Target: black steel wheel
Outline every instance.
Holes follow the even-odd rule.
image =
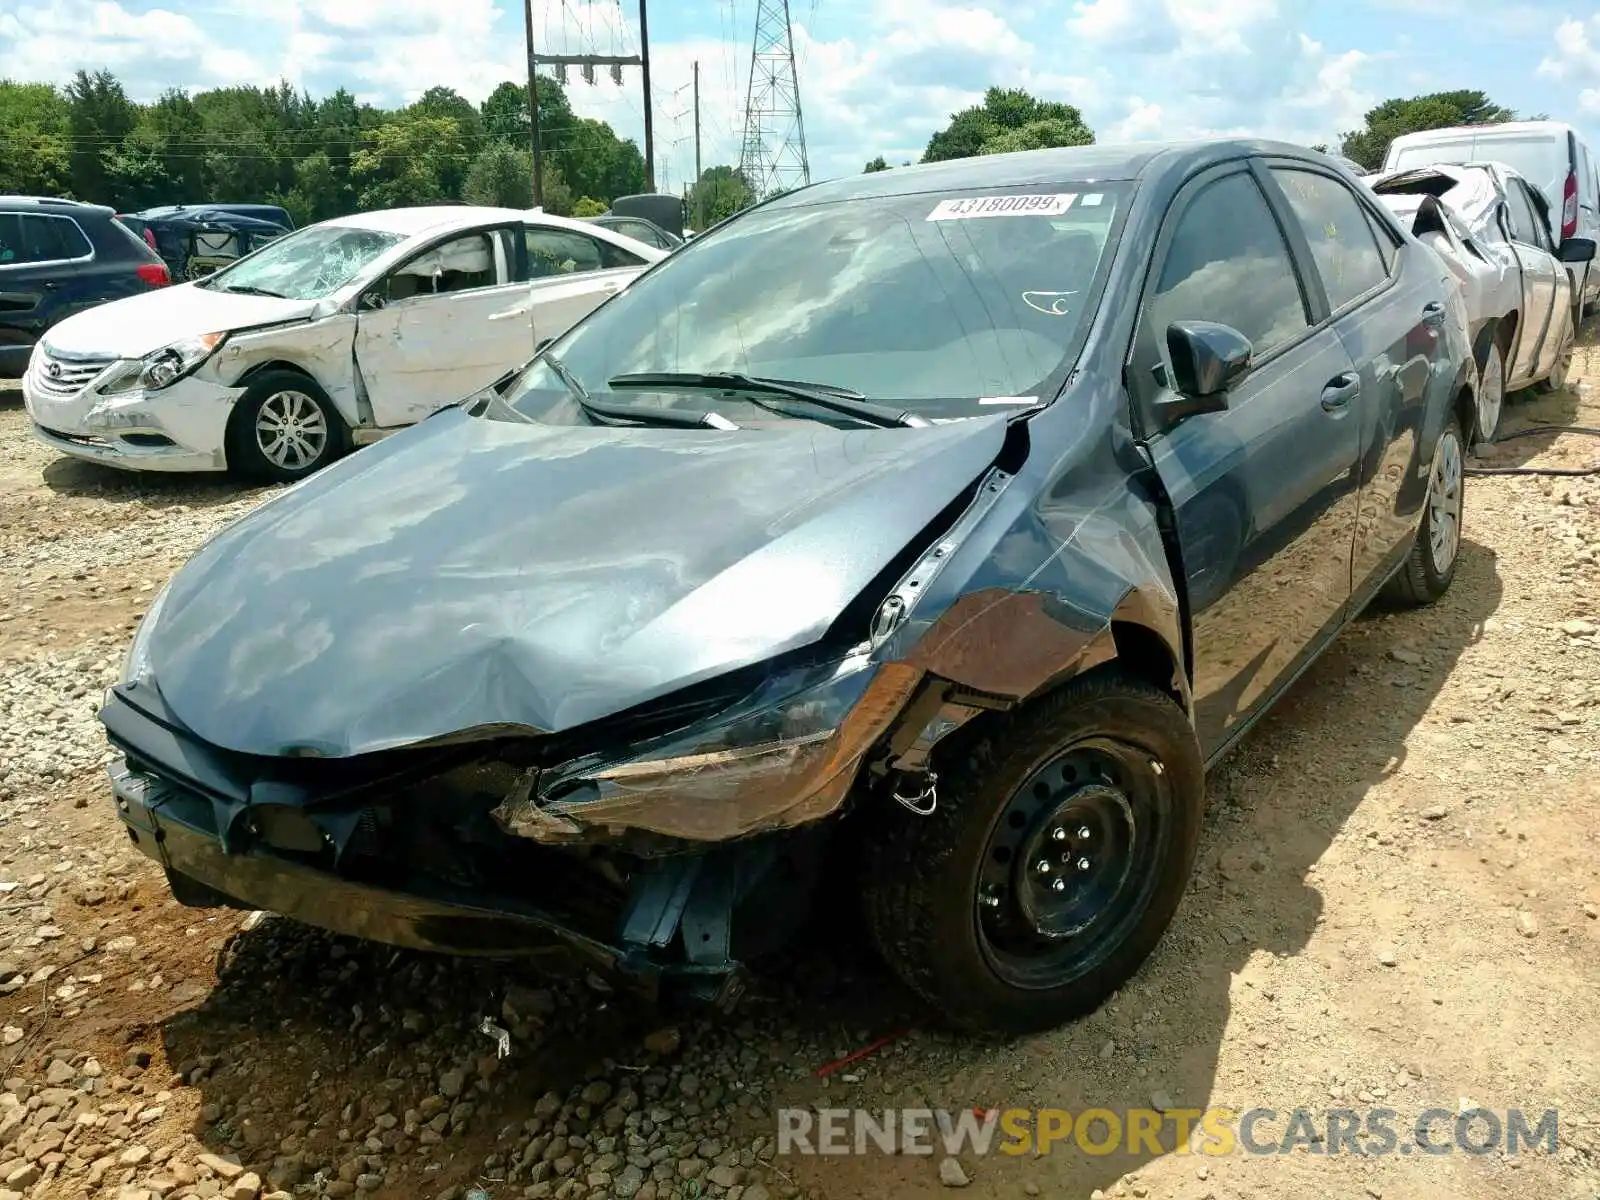
[[[1203,811],[1203,767],[1194,732],[1174,700],[1150,684],[1107,670],[1085,676],[983,732],[940,769],[938,805],[931,817],[893,811],[870,836],[863,885],[869,927],[882,955],[907,983],[959,1025],[998,1032],[1023,1032],[1051,1027],[1095,1009],[1139,968],[1171,920],[1191,873]]]

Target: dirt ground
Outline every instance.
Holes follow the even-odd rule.
[[[960,1187],[977,1196],[1236,1198],[1600,1198],[1600,479],[1505,476],[1469,480],[1464,558],[1448,598],[1429,611],[1365,615],[1214,776],[1200,870],[1173,928],[1146,969],[1101,1013],[1059,1031],[1014,1042],[972,1040],[941,1029],[878,970],[845,922],[819,932],[731,1018],[657,1012],[582,979],[492,963],[443,960],[328,937],[279,919],[179,907],[112,817],[94,709],[149,594],[214,529],[266,497],[219,482],[130,478],[62,460],[29,439],[18,393],[0,382],[0,1142],[0,1197],[336,1196],[629,1198],[914,1197]],[[1290,1109],[1392,1107],[1402,1129],[1425,1108],[1559,1111],[1558,1152],[1328,1155],[1318,1141],[1279,1156],[1056,1152],[1045,1156],[774,1155],[778,1106],[1276,1109],[1257,1140],[1277,1141]],[[1513,403],[1506,425],[1600,424],[1600,350],[1586,343],[1569,389]],[[1540,435],[1496,445],[1477,466],[1600,464],[1600,438]],[[499,1060],[477,1025],[489,1016],[513,1032],[511,1056]],[[817,1069],[886,1036],[887,1045],[822,1079]]]

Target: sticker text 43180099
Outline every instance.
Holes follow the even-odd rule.
[[[1075,193],[952,198],[940,201],[925,219],[933,221],[1009,216],[1059,216],[1066,212],[1076,197]]]

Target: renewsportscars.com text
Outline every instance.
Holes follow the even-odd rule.
[[[777,1150],[780,1154],[841,1155],[874,1153],[922,1155],[1017,1155],[1077,1152],[1093,1155],[1128,1154],[1275,1155],[1299,1152],[1317,1155],[1515,1155],[1538,1147],[1553,1155],[1558,1147],[1558,1110],[1425,1109],[1410,1118],[1388,1108],[1273,1109],[1264,1107],[1247,1109],[1022,1109],[778,1109]]]

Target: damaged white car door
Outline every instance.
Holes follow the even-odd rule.
[[[520,305],[528,286],[516,278],[513,240],[501,230],[477,230],[450,237],[404,260],[361,293],[354,346],[356,368],[376,427],[389,428],[418,422],[437,409],[483,387],[533,354],[533,332],[527,321],[490,319]]]

